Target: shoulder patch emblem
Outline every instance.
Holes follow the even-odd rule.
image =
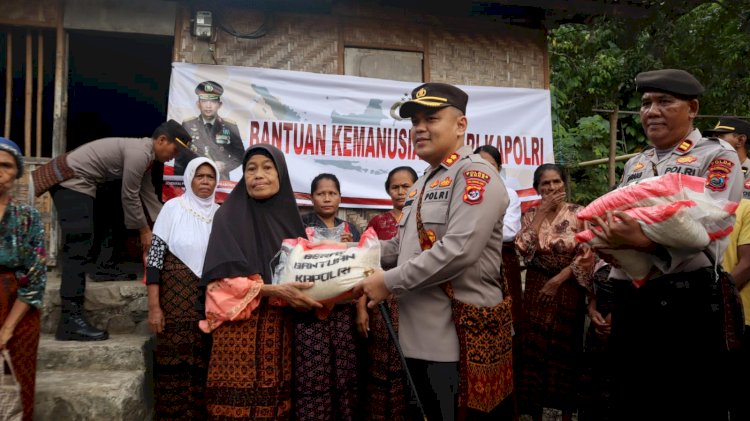
[[[474,170],[468,170],[463,174],[466,181],[466,186],[463,198],[464,202],[470,205],[480,204],[483,200],[483,196],[486,184],[490,181],[490,176],[482,171]]]
[[[683,156],[678,158],[677,157],[676,162],[679,164],[689,164],[693,163],[697,161],[697,158],[694,156]]]
[[[685,153],[689,151],[694,146],[694,142],[693,141],[689,139],[685,139],[677,146],[676,150],[680,153]]]
[[[705,187],[713,191],[724,191],[727,186],[727,180],[734,164],[732,161],[720,158],[712,160],[708,167],[708,172]]]
[[[643,168],[644,168],[644,164],[640,162],[634,165],[633,170],[633,171],[637,171]]]
[[[454,163],[460,159],[460,155],[455,152],[448,156],[442,163],[445,165],[449,167],[453,165]]]

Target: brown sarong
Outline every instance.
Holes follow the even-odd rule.
[[[291,419],[292,355],[292,336],[293,330],[290,317],[282,308],[269,305],[267,298],[263,298],[260,305],[252,312],[249,319],[224,323],[213,332],[213,342],[209,366],[206,394],[207,407],[210,420],[250,420],[263,421]]]
[[[23,421],[32,421],[33,416],[37,355],[40,331],[40,313],[35,307],[31,307],[15,328],[13,336],[7,344],[18,382],[21,388],[21,397],[23,408]],[[14,272],[0,272],[0,320],[5,320],[9,314],[16,300],[18,284]]]
[[[67,152],[54,158],[45,164],[39,167],[32,172],[32,177],[34,185],[34,190],[36,198],[40,196],[51,188],[60,183],[76,176],[75,172],[67,165]]]

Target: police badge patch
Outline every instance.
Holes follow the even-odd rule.
[[[464,171],[464,177],[466,181],[466,186],[463,198],[464,202],[471,205],[475,205],[482,202],[486,184],[490,179],[489,175],[481,171],[474,170]]]
[[[735,164],[731,161],[726,159],[715,159],[708,165],[708,172],[705,187],[713,191],[724,191],[727,186],[727,180],[732,168]]]

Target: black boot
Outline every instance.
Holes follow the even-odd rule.
[[[83,309],[82,300],[76,299],[70,299],[62,298],[62,309],[61,318],[55,336],[56,340],[65,341],[71,340],[76,341],[94,341],[105,340],[109,337],[108,332],[97,329],[88,323],[83,314]]]

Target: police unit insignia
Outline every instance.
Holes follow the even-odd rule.
[[[423,88],[416,93],[415,97],[417,98],[421,98],[425,96],[426,94],[426,90],[427,89]]]
[[[633,167],[633,171],[637,171],[643,168],[644,166],[644,164],[640,162],[639,162]]]
[[[683,142],[678,145],[677,150],[682,153],[686,153],[687,152],[692,148],[693,144],[694,144],[692,140],[686,139]]]
[[[697,161],[697,158],[694,156],[684,156],[676,159],[677,164],[689,164],[693,163]]]
[[[443,164],[449,167],[455,163],[460,157],[460,155],[454,152],[443,161]]]
[[[463,201],[468,204],[473,205],[479,204],[482,202],[486,184],[490,180],[490,176],[482,171],[472,170],[468,170],[463,173],[466,183],[466,188],[463,197]]]
[[[203,90],[208,93],[213,92],[213,86],[207,83],[203,85]]]
[[[708,165],[708,174],[705,187],[713,191],[724,191],[727,186],[727,180],[732,168],[735,164],[731,161],[726,159],[715,159]]]
[[[438,186],[439,184],[439,180],[437,179],[435,179],[430,185],[429,187],[432,188],[434,188]]]
[[[449,187],[452,182],[451,178],[448,176],[446,176],[446,178],[440,181],[439,186],[442,187]]]
[[[408,194],[409,199],[410,198],[414,198],[416,196],[417,192],[417,190],[414,190],[412,191]]]

